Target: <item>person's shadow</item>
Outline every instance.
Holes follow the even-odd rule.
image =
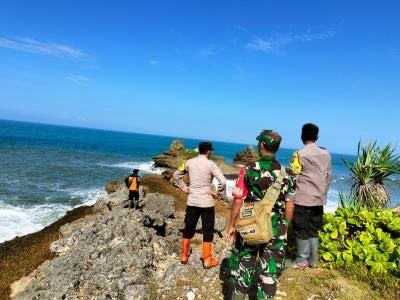
[[[224,258],[221,262],[220,266],[219,279],[223,282],[221,283],[222,287],[222,293],[225,300],[229,300],[232,299],[232,284],[231,280],[232,276],[231,275],[231,271],[229,267],[229,258]]]

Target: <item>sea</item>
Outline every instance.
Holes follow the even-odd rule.
[[[151,158],[168,149],[173,140],[178,139],[183,141],[186,149],[195,149],[199,141],[194,139],[112,131],[32,123],[4,120],[0,120],[0,242],[40,230],[60,218],[69,210],[84,205],[91,205],[100,197],[106,195],[104,187],[107,182],[127,176],[133,168],[139,169],[141,176],[148,174],[161,174],[165,169],[155,167]],[[338,191],[348,192],[350,188],[349,173],[341,159],[354,160],[354,156],[349,155],[333,154],[333,180],[328,195],[328,203],[324,210],[333,212],[338,205]],[[213,141],[216,155],[222,156],[230,163],[237,152],[244,150],[247,144],[242,144]],[[279,149],[278,158],[283,164],[288,164],[294,149]],[[400,199],[400,189],[396,187],[392,189],[392,198]],[[231,196],[234,179],[228,181],[228,197]]]

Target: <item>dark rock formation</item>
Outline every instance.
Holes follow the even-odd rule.
[[[259,157],[258,153],[254,150],[252,146],[250,146],[250,145],[246,147],[246,149],[236,154],[235,158],[233,160],[234,164],[239,165],[245,165],[249,163],[253,162],[259,159]]]

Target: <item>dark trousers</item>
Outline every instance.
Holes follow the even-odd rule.
[[[134,200],[132,199],[138,200],[139,198],[139,191],[133,191],[129,190],[129,200]]]
[[[297,239],[306,240],[313,238],[318,238],[318,230],[322,227],[323,221],[323,206],[314,206],[308,207],[295,204],[292,222],[293,227],[295,235]]]
[[[129,190],[129,206],[130,208],[134,208],[136,209],[138,203],[139,197],[139,191],[133,191]]]
[[[212,242],[213,240],[215,219],[215,207],[210,207],[204,208],[192,206],[187,206],[186,210],[185,221],[184,219],[185,225],[183,233],[183,238],[189,239],[193,238],[194,234],[195,234],[196,226],[200,216],[201,216],[202,224],[203,238],[203,242]]]

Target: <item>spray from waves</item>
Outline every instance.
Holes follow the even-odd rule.
[[[124,162],[112,164],[108,164],[100,163],[97,165],[104,167],[117,168],[128,169],[130,170],[135,169],[139,169],[140,173],[147,174],[156,174],[160,175],[162,172],[166,170],[166,168],[155,167],[153,161],[149,161],[147,162]]]
[[[18,236],[28,234],[40,230],[47,225],[63,216],[70,207],[60,204],[49,204],[37,205],[26,207],[15,206],[0,202],[0,242],[6,241]]]
[[[70,194],[70,198],[74,200],[80,200],[82,204],[80,204],[74,207],[74,208],[82,205],[91,205],[95,204],[96,200],[100,198],[105,196],[107,194],[104,190],[102,186],[98,188],[82,189],[65,189],[64,191],[68,192]]]
[[[324,211],[327,212],[334,213],[338,207],[339,205],[339,194],[338,190],[331,188],[330,188],[328,192],[328,196],[327,203],[324,207]]]
[[[97,199],[102,197],[107,193],[101,188],[92,188],[88,189],[70,189],[62,190],[69,193],[70,199],[77,200],[81,203],[74,206],[57,203],[52,203],[24,206],[18,206],[7,204],[3,201],[0,201],[0,243],[11,239],[17,236],[28,234],[38,231],[62,217],[70,210],[83,205],[93,205]],[[46,197],[45,201],[51,201],[51,197]]]

